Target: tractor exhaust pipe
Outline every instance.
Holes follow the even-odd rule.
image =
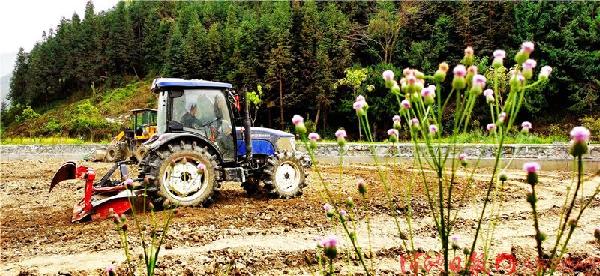
[[[244,89],[242,95],[242,108],[243,122],[244,134],[243,132],[246,149],[246,162],[250,163],[252,159],[252,152],[251,129],[251,122],[249,112],[249,104],[247,100],[247,89]]]

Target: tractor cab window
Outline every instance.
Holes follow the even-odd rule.
[[[223,153],[223,158],[233,160],[235,152],[233,137],[232,132],[233,129],[229,111],[224,93],[220,90],[214,89],[192,89],[184,91],[182,97],[173,98],[172,105],[171,120],[181,123],[186,131],[198,133],[216,144]]]

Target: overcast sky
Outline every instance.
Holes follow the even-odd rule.
[[[34,44],[41,39],[42,32],[51,28],[55,29],[60,21],[61,17],[71,18],[74,12],[78,13],[83,20],[86,0],[3,0],[0,6],[0,54],[17,52],[19,47],[23,47],[26,51],[30,51]],[[96,14],[100,11],[112,8],[119,1],[115,0],[93,0]]]

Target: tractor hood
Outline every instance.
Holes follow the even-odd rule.
[[[268,140],[275,144],[277,139],[287,137],[295,137],[293,134],[278,130],[268,128],[260,127],[251,127],[251,137],[254,141],[254,139]],[[242,127],[236,127],[236,137],[238,140],[243,139]]]

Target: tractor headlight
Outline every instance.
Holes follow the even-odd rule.
[[[279,138],[277,141],[277,150],[280,152],[284,151],[293,152],[295,151],[295,138],[293,137],[282,137],[284,138]]]

